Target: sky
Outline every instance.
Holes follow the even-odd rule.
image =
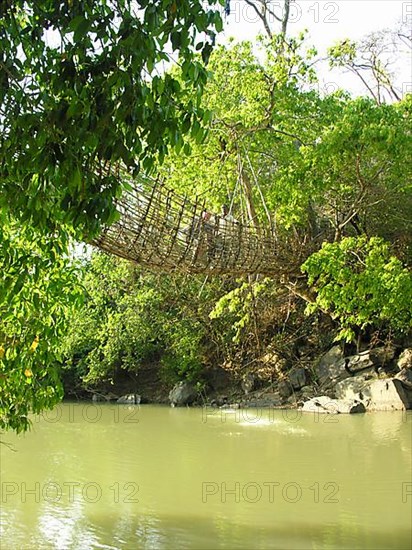
[[[397,21],[408,19],[412,26],[412,1],[402,0],[306,0],[297,0],[291,3],[289,22],[289,32],[293,34],[305,28],[309,29],[318,46],[324,46],[336,39],[349,37],[356,39],[371,31],[395,25]],[[227,36],[233,35],[240,38],[248,38],[253,36],[262,29],[258,17],[250,6],[243,0],[230,0],[231,13],[226,21],[224,33]],[[281,14],[283,7],[283,0],[275,0],[271,3],[275,8],[276,13]]]
[[[327,47],[331,45],[338,40],[348,38],[358,41],[368,33],[388,28],[394,28],[402,22],[412,27],[412,0],[296,0],[291,3],[288,31],[288,35],[296,35],[306,28],[309,32],[307,44],[315,46],[321,56],[325,56]],[[232,36],[239,40],[255,38],[257,34],[263,31],[263,26],[253,9],[243,0],[230,0],[231,13],[226,19],[224,29],[219,38],[219,42],[225,42]],[[398,87],[404,92],[412,92],[412,50],[406,46],[394,65],[397,76]],[[336,71],[330,72],[324,67],[321,74],[322,82],[326,84],[329,90],[342,85],[349,88],[355,93],[359,93],[363,90],[362,85],[358,85],[353,77]],[[273,0],[272,4],[277,14],[281,14],[284,4],[283,0]],[[273,20],[272,28],[280,30],[280,24]]]

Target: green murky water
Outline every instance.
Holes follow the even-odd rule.
[[[399,412],[346,416],[303,416],[295,411],[214,411],[210,409],[173,409],[155,406],[130,407],[124,406],[67,404],[35,420],[32,431],[22,437],[9,434],[2,437],[16,450],[1,445],[1,550],[46,548],[71,549],[210,549],[214,548],[301,549],[335,548],[412,549],[412,414]]]

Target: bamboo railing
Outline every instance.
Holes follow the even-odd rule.
[[[204,201],[198,200],[191,201],[166,188],[163,184],[141,174],[135,180],[124,170],[117,169],[117,175],[125,180],[125,189],[121,197],[115,204],[120,216],[119,221],[105,227],[92,244],[107,252],[129,260],[153,270],[174,271],[192,273],[245,275],[249,274],[276,275],[291,271],[291,263],[296,264],[299,259],[278,242],[274,235],[269,232],[260,235],[254,227],[240,223],[232,218],[213,215],[209,218]]]

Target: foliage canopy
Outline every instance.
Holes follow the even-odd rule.
[[[52,230],[65,222],[91,235],[113,216],[113,199],[120,191],[120,181],[104,172],[105,165],[121,160],[132,170],[151,169],[155,156],[161,158],[193,128],[198,131],[205,112],[200,106],[201,93],[208,75],[202,61],[208,61],[216,31],[223,26],[218,11],[210,9],[216,2],[209,0],[206,4],[197,0],[132,1],[76,0],[53,2],[46,0],[11,0],[0,4],[0,175],[2,190],[0,207],[11,209],[13,214],[42,228]],[[164,70],[177,56],[179,80]]]
[[[382,96],[352,98],[346,90],[324,95],[319,89],[314,65],[316,50],[305,48],[304,35],[291,39],[271,33],[257,45],[246,42],[213,48],[214,35],[222,26],[212,0],[206,6],[198,0],[126,1],[71,0],[62,2],[11,0],[0,5],[0,186],[1,230],[0,349],[1,427],[26,429],[28,413],[54,404],[61,394],[55,366],[59,364],[59,342],[70,318],[71,324],[62,348],[67,368],[87,385],[112,377],[118,368],[132,371],[156,356],[173,376],[197,379],[208,357],[220,362],[236,355],[241,363],[253,346],[260,349],[260,330],[270,339],[279,326],[279,315],[291,316],[291,291],[304,298],[311,289],[315,296],[310,311],[322,310],[335,319],[341,338],[352,339],[355,329],[375,328],[404,334],[411,328],[412,202],[411,95],[386,105]],[[69,307],[79,302],[80,291],[73,262],[67,256],[70,239],[91,237],[115,218],[114,202],[123,184],[106,170],[119,161],[132,172],[155,170],[177,192],[203,196],[212,211],[229,202],[235,217],[254,224],[257,232],[266,223],[278,238],[309,252],[303,269],[308,278],[302,291],[302,274],[271,281],[224,280],[216,283],[147,275],[98,254],[82,270],[87,293],[84,308],[73,316]],[[338,46],[330,51],[331,66],[345,66],[356,61],[356,45]],[[171,58],[178,55],[178,63],[171,67]]]

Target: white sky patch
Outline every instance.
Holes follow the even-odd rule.
[[[327,48],[341,39],[360,40],[370,33],[386,29],[395,29],[403,23],[407,28],[412,29],[412,0],[297,0],[291,3],[287,35],[296,36],[304,30],[308,29],[307,46],[315,45],[320,57],[326,57]],[[230,0],[231,13],[225,20],[224,31],[218,36],[217,43],[226,43],[230,37],[240,40],[255,40],[258,34],[264,33],[263,24],[253,8],[243,0]],[[397,53],[391,67],[398,87],[403,93],[412,92],[412,57],[411,44],[406,41],[401,51]],[[325,63],[319,71],[321,86],[330,92],[339,87],[347,88],[355,94],[367,93],[354,76],[335,70],[330,71]],[[271,9],[281,18],[284,4],[283,0],[276,0],[271,3]],[[268,20],[274,32],[280,32],[281,25],[272,15]]]

